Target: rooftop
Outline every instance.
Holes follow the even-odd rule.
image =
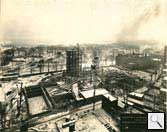
[[[131,92],[130,95],[135,96],[141,98],[145,95],[143,94],[138,93],[134,92]]]
[[[45,102],[42,96],[37,96],[35,97],[29,98],[29,103],[30,113],[33,115],[41,113],[45,111],[47,111],[47,107]]]
[[[104,132],[108,132],[107,128],[102,124],[101,123],[96,116],[92,114],[93,115],[89,115],[88,117],[88,115],[83,117],[83,118],[78,119],[78,120],[75,125],[76,125],[75,130],[78,132],[99,132],[99,130],[103,131]],[[64,130],[63,128],[63,132],[69,132],[69,128],[65,128]]]
[[[116,98],[109,94],[104,94],[104,97],[108,98],[111,102],[117,100]]]
[[[85,98],[89,98],[94,96],[94,89],[90,89],[92,90],[89,90],[81,92],[81,93],[84,97]],[[98,96],[99,95],[103,95],[108,94],[108,91],[104,89],[100,88],[101,89],[96,89],[95,91],[95,95]]]
[[[99,109],[95,111],[90,111],[86,113],[82,113],[74,114],[59,118],[60,119],[53,119],[45,123],[44,123],[37,125],[34,127],[33,128],[39,131],[54,131],[59,132],[57,131],[64,132],[69,132],[69,126],[71,125],[66,125],[65,127],[65,124],[69,124],[69,122],[71,122],[73,124],[72,122],[74,121],[75,123],[75,131],[78,132],[108,132],[110,131],[117,132],[115,131],[119,132],[118,125],[116,121],[103,110],[101,109]],[[72,120],[68,122],[66,122],[66,119],[72,119]]]

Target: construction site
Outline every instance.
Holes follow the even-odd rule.
[[[141,51],[139,47],[129,48],[109,46],[101,46],[94,45],[91,47],[77,44],[76,46],[71,47],[41,46],[35,47],[7,46],[1,47],[0,54],[0,82],[0,131],[5,132],[89,132],[146,132],[146,127],[147,121],[145,120],[141,122],[133,120],[134,121],[128,120],[124,123],[123,115],[130,114],[140,114],[143,120],[145,118],[147,112],[166,112],[167,76],[167,46],[161,51],[146,50]],[[165,130],[157,131],[158,132],[165,132]]]

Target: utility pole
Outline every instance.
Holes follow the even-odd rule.
[[[6,119],[5,121],[6,115],[6,103],[2,102],[0,102],[0,129],[6,128],[5,127]]]
[[[28,123],[24,123],[23,118],[22,109],[23,111],[22,107],[23,108],[22,104],[23,106],[22,101],[23,103],[23,96],[25,96],[25,93],[23,87],[23,82],[19,81],[17,85],[18,90],[19,88],[19,93],[18,93],[20,97],[19,97],[17,109],[18,111],[16,117],[17,118],[19,118],[20,126],[20,131],[24,131],[24,132],[28,131]]]
[[[17,86],[18,90],[19,88],[19,92],[18,95],[19,93],[19,98],[17,108],[18,111],[17,116],[20,116],[21,112],[22,103],[23,91],[23,83],[22,82],[18,82]],[[20,88],[18,85],[18,84],[20,84]]]

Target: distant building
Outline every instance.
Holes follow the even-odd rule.
[[[4,66],[8,64],[9,64],[9,63],[13,58],[14,54],[14,50],[11,48],[3,48],[1,49],[0,50],[0,66]]]
[[[128,68],[132,70],[142,70],[153,69],[157,69],[155,68],[159,67],[159,63],[161,62],[158,62],[154,61],[154,57],[145,55],[146,56],[140,56],[140,54],[132,54],[122,55],[118,54],[120,55],[116,56],[116,65],[118,65],[122,66],[126,68]]]
[[[166,44],[164,51],[164,65],[167,70],[167,46]]]

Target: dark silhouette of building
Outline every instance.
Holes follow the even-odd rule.
[[[7,65],[11,62],[9,61],[12,61],[14,54],[14,50],[12,49],[8,49],[4,50],[4,51],[0,53],[1,54],[0,57],[0,65],[3,66]]]
[[[167,62],[167,45],[165,46],[164,55],[164,66]]]
[[[79,48],[75,48],[71,50],[67,50],[66,53],[67,57],[66,55],[66,71],[68,76],[71,76],[76,77],[80,75],[81,65],[81,54]]]

